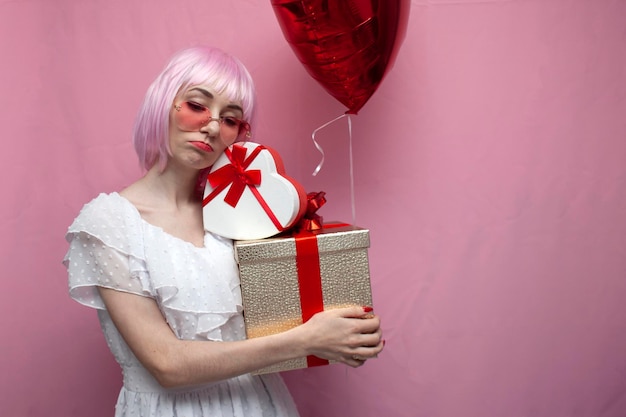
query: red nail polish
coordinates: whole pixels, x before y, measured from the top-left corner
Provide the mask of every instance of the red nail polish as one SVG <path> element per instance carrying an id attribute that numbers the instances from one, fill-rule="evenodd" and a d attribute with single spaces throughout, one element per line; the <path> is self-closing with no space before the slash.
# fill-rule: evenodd
<path id="1" fill-rule="evenodd" d="M 373 308 L 369 306 L 363 306 L 363 308 L 364 312 L 368 313 L 374 310 L 373 309 Z"/>
<path id="2" fill-rule="evenodd" d="M 385 347 L 386 341 L 384 338 L 382 341 L 383 347 L 384 345 Z"/>

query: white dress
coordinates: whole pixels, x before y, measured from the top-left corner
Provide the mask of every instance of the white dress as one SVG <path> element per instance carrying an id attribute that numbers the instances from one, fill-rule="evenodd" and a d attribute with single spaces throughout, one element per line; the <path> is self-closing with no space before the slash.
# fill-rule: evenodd
<path id="1" fill-rule="evenodd" d="M 163 315 L 178 338 L 188 340 L 231 341 L 245 339 L 238 271 L 233 254 L 232 241 L 205 232 L 204 247 L 200 248 L 166 233 L 160 228 L 147 223 L 132 204 L 117 193 L 100 195 L 85 206 L 68 230 L 66 238 L 71 245 L 63 262 L 68 267 L 70 296 L 82 304 L 96 309 L 109 348 L 122 368 L 124 383 L 117 402 L 115 416 L 156 417 L 194 417 L 198 416 L 233 417 L 261 417 L 298 416 L 296 407 L 280 376 L 276 374 L 258 376 L 244 375 L 217 383 L 182 389 L 165 389 L 147 372 L 128 347 L 114 325 L 97 291 L 98 286 L 128 292 L 155 299 Z"/>

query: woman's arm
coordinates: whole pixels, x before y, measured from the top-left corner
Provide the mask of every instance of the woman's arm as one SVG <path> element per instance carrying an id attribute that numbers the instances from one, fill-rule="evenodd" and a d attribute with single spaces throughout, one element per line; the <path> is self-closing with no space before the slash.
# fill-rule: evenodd
<path id="1" fill-rule="evenodd" d="M 250 372 L 276 363 L 309 355 L 315 355 L 325 359 L 338 361 L 354 367 L 362 365 L 363 361 L 353 359 L 354 355 L 364 360 L 375 357 L 383 348 L 379 318 L 365 311 L 363 307 L 353 307 L 331 310 L 316 314 L 306 323 L 283 333 L 240 341 L 230 342 L 191 341 L 178 339 L 170 328 L 153 299 L 102 287 L 97 288 L 116 327 L 137 358 L 163 387 L 173 387 L 202 384 L 225 379 Z"/>

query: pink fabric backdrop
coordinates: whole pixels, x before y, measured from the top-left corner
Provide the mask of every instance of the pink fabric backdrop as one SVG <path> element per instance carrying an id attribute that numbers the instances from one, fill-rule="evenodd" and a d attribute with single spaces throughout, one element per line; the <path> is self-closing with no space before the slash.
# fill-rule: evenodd
<path id="1" fill-rule="evenodd" d="M 284 374 L 305 417 L 329 416 L 468 417 L 621 417 L 626 415 L 626 67 L 626 3 L 622 0 L 413 0 L 406 40 L 394 67 L 377 92 L 353 120 L 357 224 L 372 229 L 371 266 L 376 311 L 383 316 L 387 348 L 380 358 L 357 370 L 333 366 Z M 0 0 L 0 70 L 3 194 L 0 212 L 2 291 L 0 295 L 0 416 L 111 416 L 121 377 L 108 352 L 94 314 L 67 297 L 65 271 L 60 262 L 65 252 L 64 231 L 83 204 L 98 193 L 120 189 L 140 175 L 129 140 L 133 117 L 147 86 L 173 51 L 199 43 L 216 44 L 242 58 L 257 80 L 259 99 L 256 139 L 280 150 L 288 171 L 312 190 L 326 190 L 330 201 L 322 213 L 328 219 L 351 220 L 345 120 L 321 132 L 318 137 L 327 152 L 327 163 L 318 178 L 309 176 L 319 158 L 309 138 L 312 130 L 345 111 L 305 73 L 285 43 L 268 1 L 60 0 Z"/>

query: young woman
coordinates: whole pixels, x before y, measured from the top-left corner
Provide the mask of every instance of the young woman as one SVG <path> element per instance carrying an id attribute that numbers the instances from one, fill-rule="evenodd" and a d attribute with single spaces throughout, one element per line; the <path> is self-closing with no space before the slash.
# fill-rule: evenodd
<path id="1" fill-rule="evenodd" d="M 137 118 L 133 140 L 141 164 L 146 171 L 144 176 L 119 193 L 101 194 L 84 207 L 69 229 L 66 238 L 71 245 L 64 261 L 68 269 L 70 294 L 78 302 L 96 309 L 109 347 L 123 370 L 124 383 L 116 407 L 116 416 L 298 416 L 296 408 L 278 373 L 253 377 L 250 372 L 285 360 L 312 355 L 357 367 L 380 352 L 383 346 L 379 319 L 366 307 L 345 308 L 319 313 L 306 323 L 282 334 L 245 340 L 238 274 L 231 242 L 203 229 L 201 197 L 203 186 L 200 180 L 226 147 L 249 136 L 254 104 L 254 86 L 248 71 L 237 59 L 216 48 L 193 48 L 177 53 L 149 88 Z"/>

